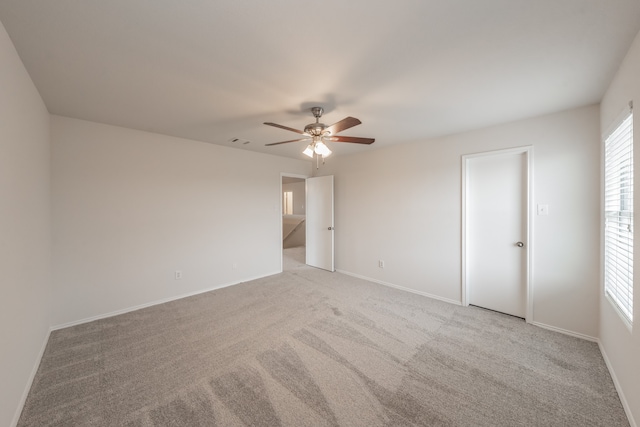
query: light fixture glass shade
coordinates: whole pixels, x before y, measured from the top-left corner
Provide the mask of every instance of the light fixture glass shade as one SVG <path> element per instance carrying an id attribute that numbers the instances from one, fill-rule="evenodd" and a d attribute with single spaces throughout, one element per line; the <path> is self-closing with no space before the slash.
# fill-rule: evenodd
<path id="1" fill-rule="evenodd" d="M 313 157 L 314 149 L 312 144 L 309 144 L 303 152 L 303 154 L 304 154 L 312 158 Z"/>
<path id="2" fill-rule="evenodd" d="M 332 152 L 322 141 L 319 141 L 315 146 L 315 152 L 320 155 L 324 157 L 328 157 Z"/>

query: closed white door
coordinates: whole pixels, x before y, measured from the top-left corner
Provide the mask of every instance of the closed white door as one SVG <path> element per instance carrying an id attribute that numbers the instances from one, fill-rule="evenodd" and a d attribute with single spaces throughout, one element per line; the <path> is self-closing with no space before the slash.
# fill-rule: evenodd
<path id="1" fill-rule="evenodd" d="M 525 318 L 527 310 L 527 247 L 528 165 L 528 152 L 508 152 L 466 158 L 466 240 L 466 279 L 468 303 L 515 316 Z"/>
<path id="2" fill-rule="evenodd" d="M 324 176 L 306 179 L 306 264 L 315 267 L 334 272 L 334 211 L 333 176 Z"/>

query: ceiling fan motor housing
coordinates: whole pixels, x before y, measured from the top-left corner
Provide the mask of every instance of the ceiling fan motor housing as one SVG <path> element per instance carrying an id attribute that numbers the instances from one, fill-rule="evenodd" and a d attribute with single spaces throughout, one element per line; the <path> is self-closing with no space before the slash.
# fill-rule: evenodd
<path id="1" fill-rule="evenodd" d="M 319 123 L 319 119 L 322 115 L 324 111 L 322 107 L 312 107 L 311 110 L 312 113 L 316 119 L 316 122 L 305 126 L 304 132 L 312 136 L 322 136 L 327 127 L 324 123 Z"/>
<path id="2" fill-rule="evenodd" d="M 322 136 L 327 126 L 326 125 L 322 123 L 317 122 L 315 123 L 309 124 L 305 126 L 304 132 L 312 136 Z"/>

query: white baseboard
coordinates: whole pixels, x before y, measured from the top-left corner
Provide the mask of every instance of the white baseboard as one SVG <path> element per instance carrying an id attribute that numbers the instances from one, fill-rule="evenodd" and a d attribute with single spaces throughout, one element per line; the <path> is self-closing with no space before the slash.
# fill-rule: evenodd
<path id="1" fill-rule="evenodd" d="M 14 414 L 13 419 L 11 423 L 11 427 L 17 426 L 19 419 L 21 415 L 29 393 L 38 370 L 51 334 L 52 330 L 51 327 L 48 331 L 42 344 L 38 355 L 29 377 L 21 398 Z"/>
<path id="2" fill-rule="evenodd" d="M 281 273 L 277 271 L 265 275 L 246 278 L 236 282 L 231 282 L 215 286 L 210 288 L 159 300 L 124 309 L 74 321 L 50 327 L 46 335 L 25 388 L 23 394 L 15 412 L 13 419 L 11 423 L 11 427 L 16 427 L 22 412 L 42 359 L 51 334 L 53 331 L 98 320 L 115 316 L 129 312 L 172 301 L 232 286 L 249 281 Z"/>
<path id="3" fill-rule="evenodd" d="M 51 327 L 46 335 L 23 393 L 11 423 L 11 427 L 16 427 L 20 417 L 39 367 L 51 334 L 55 330 L 90 322 L 165 303 L 236 285 L 245 282 L 262 278 L 281 273 L 281 271 L 276 271 L 265 275 L 247 278 L 240 281 L 222 284 L 210 288 L 159 300 L 120 310 Z M 638 427 L 629 406 L 609 359 L 599 339 L 594 337 L 537 322 L 530 322 L 535 326 L 583 339 L 597 343 L 629 421 L 631 427 Z M 437 300 L 460 306 L 461 302 L 404 287 L 342 270 L 335 270 L 342 274 L 376 283 L 385 286 L 420 295 Z"/>
<path id="4" fill-rule="evenodd" d="M 627 400 L 623 392 L 612 365 L 600 340 L 597 340 L 599 348 L 604 360 L 613 382 L 619 397 L 628 419 L 630 427 L 638 427 L 637 423 L 636 423 Z"/>
<path id="5" fill-rule="evenodd" d="M 376 283 L 385 286 L 416 294 L 437 300 L 456 305 L 461 306 L 461 302 L 431 294 L 419 291 L 379 280 L 357 274 L 342 270 L 335 270 L 342 274 Z"/>
<path id="6" fill-rule="evenodd" d="M 625 396 L 606 353 L 599 339 L 595 337 L 556 327 L 538 322 L 530 322 L 532 325 L 560 333 L 597 343 L 622 404 L 631 427 L 638 427 Z M 340 273 L 386 286 L 428 297 L 434 299 L 457 305 L 461 305 L 461 301 L 456 301 L 407 288 L 364 276 L 341 270 L 335 270 Z"/>
<path id="7" fill-rule="evenodd" d="M 158 300 L 147 303 L 110 312 L 57 325 L 51 327 L 51 331 L 53 331 L 61 329 L 111 317 L 142 309 L 161 304 L 189 297 L 235 285 L 249 281 L 255 280 L 281 273 L 278 271 L 259 276 L 245 278 L 239 281 L 226 283 L 209 288 Z"/>
<path id="8" fill-rule="evenodd" d="M 460 306 L 462 305 L 461 301 L 458 301 L 419 291 L 368 277 L 342 270 L 335 270 L 339 273 L 365 280 L 404 291 L 420 295 L 437 300 Z M 598 342 L 598 338 L 568 330 L 534 321 L 529 324 L 560 333 L 593 342 Z"/>
<path id="9" fill-rule="evenodd" d="M 568 330 L 553 326 L 538 322 L 532 321 L 530 324 L 546 329 L 556 332 L 590 341 L 593 342 L 598 342 L 598 338 Z"/>

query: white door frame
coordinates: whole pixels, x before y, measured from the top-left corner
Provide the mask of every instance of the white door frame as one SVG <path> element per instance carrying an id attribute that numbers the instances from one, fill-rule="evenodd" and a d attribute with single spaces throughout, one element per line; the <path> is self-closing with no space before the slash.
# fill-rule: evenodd
<path id="1" fill-rule="evenodd" d="M 467 264 L 468 256 L 467 240 L 468 224 L 468 179 L 469 175 L 468 170 L 470 161 L 479 157 L 493 156 L 509 154 L 524 154 L 526 158 L 526 193 L 525 197 L 526 203 L 525 215 L 526 227 L 525 245 L 526 255 L 525 259 L 526 311 L 525 321 L 529 323 L 533 322 L 533 279 L 532 275 L 533 255 L 533 225 L 531 219 L 531 209 L 533 205 L 533 146 L 525 146 L 514 148 L 490 151 L 465 155 L 462 156 L 462 208 L 461 235 L 462 261 L 461 282 L 462 306 L 469 306 L 469 285 Z"/>
<path id="2" fill-rule="evenodd" d="M 284 249 L 282 236 L 283 234 L 283 218 L 282 220 L 283 212 L 283 190 L 282 183 L 283 177 L 296 178 L 305 180 L 311 176 L 305 175 L 294 174 L 288 173 L 281 173 L 280 176 L 279 188 L 280 194 L 279 193 L 280 206 L 279 210 L 280 214 L 279 220 L 280 234 L 279 232 L 280 246 L 280 272 L 283 273 L 283 251 Z"/>

